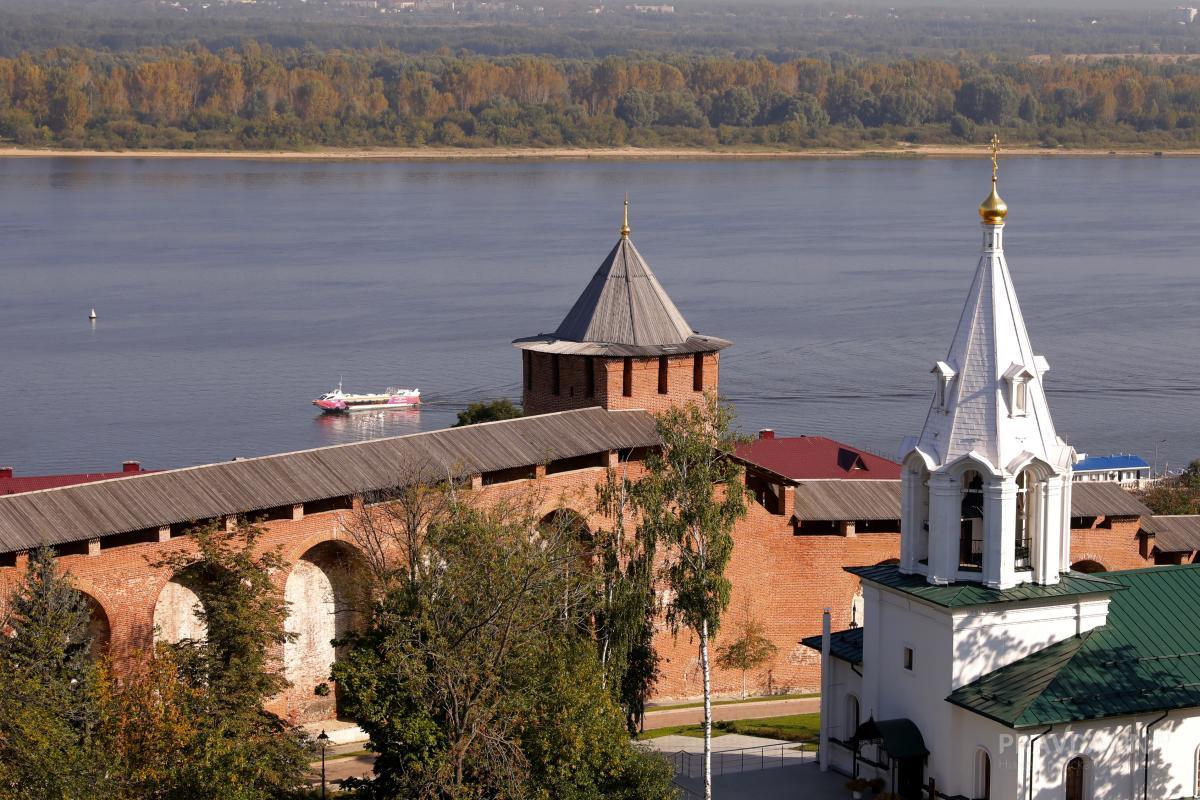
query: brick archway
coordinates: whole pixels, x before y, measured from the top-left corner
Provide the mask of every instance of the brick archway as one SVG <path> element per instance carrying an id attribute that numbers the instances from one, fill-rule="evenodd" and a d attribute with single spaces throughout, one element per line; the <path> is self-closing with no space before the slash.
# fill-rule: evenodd
<path id="1" fill-rule="evenodd" d="M 113 602 L 102 589 L 90 580 L 81 577 L 67 570 L 66 574 L 73 587 L 83 595 L 87 603 L 89 611 L 88 635 L 92 643 L 92 653 L 96 658 L 109 653 L 113 645 L 113 615 L 110 609 L 115 607 Z"/>
<path id="2" fill-rule="evenodd" d="M 369 600 L 367 592 L 369 572 L 361 552 L 344 539 L 325 537 L 300 553 L 282 580 L 283 592 L 289 608 L 284 630 L 293 636 L 283 647 L 283 673 L 290 683 L 288 712 L 299 721 L 330 719 L 336 716 L 336 694 L 331 685 L 330 670 L 343 651 L 332 644 L 360 626 L 365 605 Z"/>

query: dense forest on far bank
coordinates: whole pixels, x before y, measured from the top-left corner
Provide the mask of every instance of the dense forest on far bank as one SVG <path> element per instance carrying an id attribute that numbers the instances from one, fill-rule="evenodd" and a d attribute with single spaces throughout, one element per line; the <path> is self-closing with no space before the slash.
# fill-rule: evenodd
<path id="1" fill-rule="evenodd" d="M 526 56 L 410 55 L 388 50 L 330 51 L 275 49 L 252 42 L 215 53 L 198 46 L 120 53 L 62 48 L 0 61 L 0 139 L 21 145 L 77 148 L 262 149 L 433 145 L 469 147 L 514 146 L 550 147 L 755 145 L 788 148 L 869 146 L 886 142 L 959 143 L 983 140 L 995 130 L 1010 141 L 1036 142 L 1048 147 L 1137 145 L 1163 148 L 1200 145 L 1200 62 L 1114 59 L 1098 62 L 907 59 L 888 62 L 742 59 L 679 55 L 650 58 L 562 59 Z"/>

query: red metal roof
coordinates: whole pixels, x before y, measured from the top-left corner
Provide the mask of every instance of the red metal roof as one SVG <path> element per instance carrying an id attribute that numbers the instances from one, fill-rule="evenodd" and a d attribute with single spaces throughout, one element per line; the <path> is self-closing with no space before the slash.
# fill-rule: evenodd
<path id="1" fill-rule="evenodd" d="M 897 463 L 825 437 L 809 436 L 774 438 L 773 433 L 736 448 L 736 455 L 745 461 L 794 480 L 845 479 L 868 480 L 896 480 L 900 478 L 902 467 Z"/>
<path id="2" fill-rule="evenodd" d="M 133 470 L 126 470 L 115 472 L 70 474 L 31 476 L 0 477 L 0 495 L 7 495 L 16 494 L 117 478 L 128 477 L 132 475 L 143 474 L 148 471 L 139 469 Z"/>

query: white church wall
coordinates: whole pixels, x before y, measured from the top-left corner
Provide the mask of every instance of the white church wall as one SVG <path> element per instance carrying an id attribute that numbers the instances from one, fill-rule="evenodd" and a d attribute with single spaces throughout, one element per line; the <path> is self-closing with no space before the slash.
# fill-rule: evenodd
<path id="1" fill-rule="evenodd" d="M 938 791 L 946 795 L 972 798 L 984 796 L 978 756 L 979 750 L 985 752 L 991 763 L 990 798 L 1018 798 L 1019 780 L 1019 763 L 1012 731 L 989 719 L 957 707 L 950 707 L 950 725 L 945 734 L 937 737 L 938 746 L 937 750 L 927 741 L 927 746 L 932 751 L 927 774 L 936 778 Z"/>
<path id="2" fill-rule="evenodd" d="M 1099 597 L 1083 600 L 1068 599 L 1056 605 L 977 607 L 955 612 L 953 616 L 954 636 L 952 655 L 954 664 L 951 690 L 971 682 L 983 675 L 1055 643 L 1103 625 L 1107 617 L 1108 597 Z"/>
<path id="3" fill-rule="evenodd" d="M 853 734 L 855 726 L 852 717 L 852 698 L 858 700 L 859 714 L 859 722 L 865 721 L 868 717 L 863 712 L 864 706 L 862 702 L 862 678 L 852 670 L 851 665 L 839 659 L 831 659 L 832 676 L 830 690 L 832 695 L 831 712 L 828 719 L 822 719 L 821 724 L 828 727 L 828 733 L 831 738 L 848 741 Z M 850 750 L 835 744 L 830 749 L 832 769 L 849 775 L 853 768 L 853 758 Z"/>
<path id="4" fill-rule="evenodd" d="M 1022 787 L 1022 796 L 1031 796 L 1036 800 L 1059 800 L 1064 794 L 1067 765 L 1074 757 L 1083 757 L 1085 764 L 1085 797 L 1148 800 L 1199 797 L 1197 755 L 1200 750 L 1200 709 L 1172 711 L 1160 721 L 1161 713 L 1092 721 L 1057 727 L 1034 743 L 1034 777 L 1032 795 L 1027 784 L 1027 761 L 1030 741 L 1040 732 L 1027 732 L 1015 737 L 1021 766 L 1018 776 Z M 1148 725 L 1150 729 L 1150 754 L 1147 760 L 1145 747 Z"/>

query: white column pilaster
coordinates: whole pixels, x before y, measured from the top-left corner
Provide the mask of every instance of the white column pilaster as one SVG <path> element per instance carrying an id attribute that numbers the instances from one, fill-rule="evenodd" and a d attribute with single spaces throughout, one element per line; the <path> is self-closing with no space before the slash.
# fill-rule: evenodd
<path id="1" fill-rule="evenodd" d="M 920 478 L 910 469 L 904 469 L 902 473 L 901 496 L 901 536 L 900 571 L 905 574 L 911 574 L 914 570 L 914 566 L 916 559 L 916 539 L 920 534 L 920 521 L 915 519 L 918 514 L 917 509 L 917 495 L 913 488 Z"/>
<path id="2" fill-rule="evenodd" d="M 927 581 L 932 584 L 948 584 L 956 579 L 959 560 L 959 539 L 962 501 L 959 481 L 955 476 L 943 473 L 936 473 L 930 477 L 930 514 L 929 549 Z"/>
<path id="3" fill-rule="evenodd" d="M 1015 541 L 1016 483 L 1012 478 L 1006 477 L 1000 480 L 990 477 L 984 487 L 985 525 L 983 579 L 985 584 L 994 588 L 1006 589 L 1016 585 L 1015 572 Z"/>

